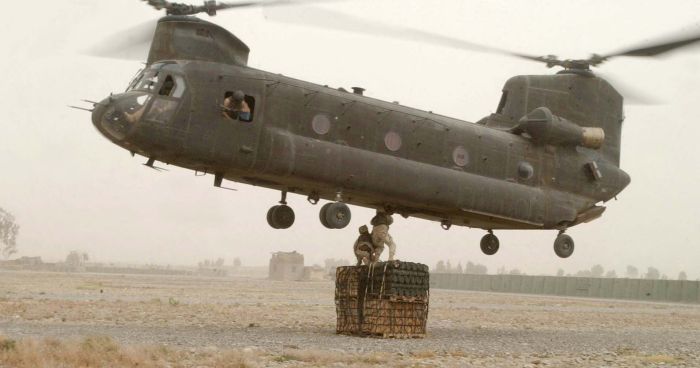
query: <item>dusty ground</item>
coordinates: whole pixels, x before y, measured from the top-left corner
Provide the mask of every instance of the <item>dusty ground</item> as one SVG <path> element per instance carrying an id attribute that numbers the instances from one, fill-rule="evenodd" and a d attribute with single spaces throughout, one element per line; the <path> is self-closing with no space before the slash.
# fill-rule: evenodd
<path id="1" fill-rule="evenodd" d="M 237 367 L 354 366 L 425 367 L 431 366 L 476 367 L 622 367 L 673 366 L 700 367 L 700 306 L 644 303 L 436 290 L 432 290 L 427 339 L 383 340 L 336 335 L 333 284 L 329 282 L 277 282 L 255 279 L 15 272 L 0 271 L 0 337 L 0 366 L 73 365 L 105 366 L 103 359 L 110 359 L 118 366 L 233 366 Z M 85 349 L 99 359 L 70 360 L 85 353 Z M 29 365 L 27 354 L 41 356 Z M 71 359 L 59 356 L 65 351 L 72 352 Z"/>

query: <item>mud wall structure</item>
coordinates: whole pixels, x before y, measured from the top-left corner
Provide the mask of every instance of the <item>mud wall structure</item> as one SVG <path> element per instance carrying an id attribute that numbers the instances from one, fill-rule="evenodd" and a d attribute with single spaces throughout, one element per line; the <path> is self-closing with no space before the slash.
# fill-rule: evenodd
<path id="1" fill-rule="evenodd" d="M 441 289 L 531 294 L 577 297 L 604 298 L 666 302 L 693 303 L 700 303 L 700 282 L 694 281 L 633 279 L 619 278 L 593 278 L 515 275 L 484 275 L 432 273 L 430 279 L 430 287 Z"/>

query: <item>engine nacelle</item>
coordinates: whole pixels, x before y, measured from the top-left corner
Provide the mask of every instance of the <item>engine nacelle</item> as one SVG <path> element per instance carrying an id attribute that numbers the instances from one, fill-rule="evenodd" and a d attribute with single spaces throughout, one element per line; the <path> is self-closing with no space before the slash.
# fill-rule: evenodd
<path id="1" fill-rule="evenodd" d="M 582 127 L 572 122 L 560 117 L 553 115 L 551 111 L 545 107 L 539 107 L 521 118 L 517 126 L 510 131 L 516 134 L 525 134 L 538 144 L 547 144 L 565 146 L 581 146 L 593 149 L 598 149 L 602 147 L 605 138 L 605 134 L 603 129 L 596 127 Z"/>

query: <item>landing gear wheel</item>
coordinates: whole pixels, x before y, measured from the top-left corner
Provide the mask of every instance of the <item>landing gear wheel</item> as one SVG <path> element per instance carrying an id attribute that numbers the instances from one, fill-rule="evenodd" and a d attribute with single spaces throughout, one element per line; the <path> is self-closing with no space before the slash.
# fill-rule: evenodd
<path id="1" fill-rule="evenodd" d="M 278 205 L 270 208 L 267 214 L 267 219 L 270 226 L 276 229 L 286 229 L 292 226 L 295 220 L 295 216 L 294 212 L 290 206 L 284 205 Z"/>
<path id="2" fill-rule="evenodd" d="M 557 255 L 562 258 L 567 258 L 573 254 L 574 250 L 574 242 L 572 238 L 568 235 L 562 233 L 557 236 L 554 243 L 554 250 Z"/>
<path id="3" fill-rule="evenodd" d="M 493 233 L 488 233 L 481 238 L 480 245 L 481 249 L 484 254 L 489 255 L 493 255 L 498 251 L 499 247 L 499 240 Z"/>
<path id="4" fill-rule="evenodd" d="M 332 229 L 341 229 L 346 227 L 349 223 L 351 219 L 351 212 L 348 206 L 343 203 L 338 202 L 334 203 L 328 203 L 322 207 L 319 215 L 322 224 L 326 227 Z"/>
<path id="5" fill-rule="evenodd" d="M 326 204 L 322 206 L 319 212 L 319 218 L 322 225 L 327 228 L 332 229 L 332 228 L 328 223 L 326 220 L 326 214 L 328 207 L 333 203 L 326 203 Z"/>

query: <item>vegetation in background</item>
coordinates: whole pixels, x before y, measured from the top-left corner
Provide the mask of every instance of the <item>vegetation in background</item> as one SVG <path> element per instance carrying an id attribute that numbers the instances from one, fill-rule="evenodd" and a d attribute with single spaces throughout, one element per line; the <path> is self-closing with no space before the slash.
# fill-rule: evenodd
<path id="1" fill-rule="evenodd" d="M 13 215 L 2 208 L 0 208 L 0 253 L 6 258 L 17 252 L 16 241 L 19 230 L 19 225 L 17 224 Z"/>
<path id="2" fill-rule="evenodd" d="M 470 274 L 481 275 L 488 274 L 488 270 L 485 265 L 469 262 L 463 267 L 461 262 L 457 263 L 457 266 L 453 266 L 451 260 L 439 260 L 431 271 L 438 273 L 465 274 Z M 617 273 L 614 269 L 606 270 L 601 264 L 597 264 L 588 269 L 580 270 L 572 273 L 568 273 L 563 269 L 559 268 L 555 276 L 565 277 L 619 278 Z M 640 273 L 637 267 L 628 264 L 623 277 L 628 278 L 639 278 L 653 280 L 666 280 L 671 279 L 667 275 L 663 274 L 655 267 L 648 267 L 646 273 Z M 508 270 L 505 266 L 497 268 L 496 274 L 501 275 L 527 275 L 517 268 Z M 676 280 L 687 280 L 687 275 L 685 271 L 681 271 Z"/>

